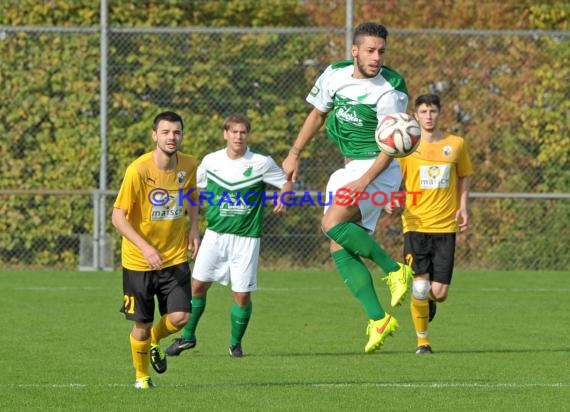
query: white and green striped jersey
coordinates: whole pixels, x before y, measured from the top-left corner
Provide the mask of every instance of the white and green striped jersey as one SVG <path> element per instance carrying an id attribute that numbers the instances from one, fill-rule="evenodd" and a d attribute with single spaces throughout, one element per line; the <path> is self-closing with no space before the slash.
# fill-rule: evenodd
<path id="1" fill-rule="evenodd" d="M 408 94 L 404 79 L 401 75 L 389 67 L 383 66 L 377 76 L 373 78 L 359 79 L 353 77 L 354 68 L 353 61 L 346 60 L 329 65 L 317 80 L 306 100 L 321 112 L 330 113 L 327 118 L 326 125 L 328 137 L 338 146 L 342 155 L 356 159 L 366 159 L 376 157 L 380 151 L 375 141 L 374 133 L 379 119 L 384 115 L 400 112 L 406 112 L 408 101 Z"/>
<path id="2" fill-rule="evenodd" d="M 202 189 L 200 195 L 200 203 L 206 205 L 206 221 L 208 229 L 220 233 L 227 233 L 250 237 L 261 237 L 263 216 L 263 205 L 268 204 L 273 205 L 273 200 L 266 201 L 265 194 L 266 184 L 282 189 L 286 181 L 286 177 L 283 171 L 271 157 L 255 153 L 248 148 L 245 154 L 239 159 L 229 159 L 225 148 L 205 156 L 198 168 L 197 175 L 197 186 Z"/>

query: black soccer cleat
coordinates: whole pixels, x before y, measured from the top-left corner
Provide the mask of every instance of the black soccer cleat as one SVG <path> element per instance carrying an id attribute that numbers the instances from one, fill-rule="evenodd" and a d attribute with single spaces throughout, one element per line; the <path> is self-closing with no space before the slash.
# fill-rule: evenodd
<path id="1" fill-rule="evenodd" d="M 240 342 L 236 344 L 229 347 L 229 353 L 230 357 L 243 357 L 244 355 Z"/>
<path id="2" fill-rule="evenodd" d="M 419 346 L 416 350 L 416 354 L 418 355 L 427 354 L 432 354 L 433 352 L 431 346 L 428 344 L 426 345 Z"/>
<path id="3" fill-rule="evenodd" d="M 197 343 L 196 338 L 192 339 L 188 339 L 182 337 L 174 339 L 171 345 L 165 351 L 168 356 L 177 356 L 185 350 L 191 349 L 195 347 Z"/>
<path id="4" fill-rule="evenodd" d="M 167 368 L 167 364 L 166 357 L 158 345 L 151 345 L 150 354 L 150 363 L 155 371 L 160 374 L 166 372 Z"/>

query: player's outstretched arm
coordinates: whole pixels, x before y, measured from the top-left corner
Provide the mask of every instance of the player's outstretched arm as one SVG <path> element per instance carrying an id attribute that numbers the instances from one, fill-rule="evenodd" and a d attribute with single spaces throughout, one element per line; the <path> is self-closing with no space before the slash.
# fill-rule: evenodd
<path id="1" fill-rule="evenodd" d="M 322 112 L 315 108 L 308 114 L 308 115 L 293 145 L 290 150 L 288 155 L 283 162 L 282 166 L 288 180 L 296 182 L 298 178 L 299 170 L 300 153 L 323 125 L 327 114 Z"/>

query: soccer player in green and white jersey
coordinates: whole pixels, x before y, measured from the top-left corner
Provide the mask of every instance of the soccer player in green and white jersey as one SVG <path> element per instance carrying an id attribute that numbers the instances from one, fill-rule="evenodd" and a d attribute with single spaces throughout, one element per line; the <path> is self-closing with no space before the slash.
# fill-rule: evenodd
<path id="1" fill-rule="evenodd" d="M 353 60 L 340 62 L 330 65 L 319 77 L 306 100 L 314 107 L 306 119 L 283 165 L 286 175 L 295 181 L 298 174 L 300 153 L 325 122 L 328 136 L 338 147 L 347 161 L 345 166 L 332 174 L 327 185 L 327 193 L 342 189 L 356 193 L 368 192 L 370 198 L 347 205 L 334 201 L 325 209 L 322 221 L 322 231 L 330 238 L 330 251 L 341 277 L 351 292 L 362 305 L 369 318 L 367 330 L 368 340 L 364 352 L 373 352 L 382 346 L 386 337 L 399 327 L 395 318 L 385 312 L 376 294 L 370 272 L 360 257 L 371 259 L 387 274 L 386 279 L 392 295 L 392 306 L 399 306 L 408 295 L 412 281 L 412 271 L 410 267 L 396 262 L 382 249 L 370 234 L 374 231 L 382 209 L 377 202 L 370 201 L 379 191 L 390 197 L 390 193 L 398 190 L 401 182 L 401 171 L 397 161 L 380 152 L 375 140 L 375 130 L 379 120 L 385 115 L 398 112 L 406 112 L 408 101 L 407 89 L 403 77 L 395 71 L 383 65 L 388 33 L 384 26 L 374 23 L 363 23 L 356 28 L 353 37 L 352 54 Z"/>
<path id="2" fill-rule="evenodd" d="M 182 333 L 165 351 L 170 356 L 176 356 L 185 350 L 193 348 L 196 344 L 196 329 L 206 306 L 207 293 L 213 282 L 218 282 L 223 285 L 231 284 L 234 301 L 231 310 L 231 338 L 229 344 L 229 354 L 233 357 L 242 357 L 243 353 L 241 342 L 249 322 L 252 311 L 251 292 L 257 289 L 257 274 L 263 218 L 263 206 L 267 203 L 275 203 L 273 211 L 277 213 L 285 211 L 282 201 L 282 194 L 292 190 L 292 182 L 288 181 L 283 171 L 271 157 L 255 153 L 248 148 L 247 143 L 251 127 L 248 119 L 239 113 L 226 118 L 224 125 L 225 148 L 205 156 L 198 168 L 197 177 L 197 186 L 206 190 L 201 193 L 201 199 L 206 205 L 206 218 L 207 226 L 195 264 L 192 277 L 192 314 Z M 266 184 L 282 189 L 277 199 L 265 198 L 265 188 Z"/>

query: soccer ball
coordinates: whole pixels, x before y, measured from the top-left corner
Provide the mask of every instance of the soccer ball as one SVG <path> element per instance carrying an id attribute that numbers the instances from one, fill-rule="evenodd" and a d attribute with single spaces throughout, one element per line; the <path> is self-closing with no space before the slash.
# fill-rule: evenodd
<path id="1" fill-rule="evenodd" d="M 415 151 L 420 141 L 421 132 L 420 127 L 416 120 L 410 115 L 406 113 L 394 113 L 383 117 L 379 122 L 375 132 L 375 136 L 376 142 L 382 152 L 391 157 L 405 157 Z"/>

